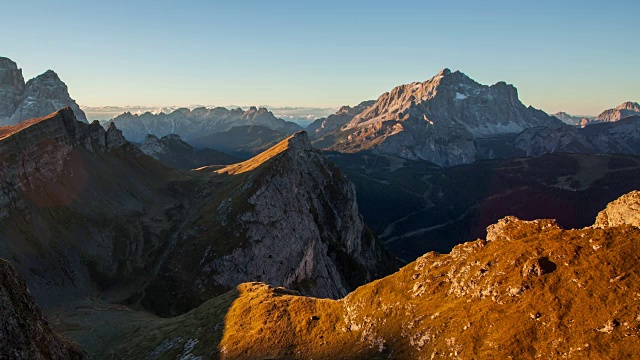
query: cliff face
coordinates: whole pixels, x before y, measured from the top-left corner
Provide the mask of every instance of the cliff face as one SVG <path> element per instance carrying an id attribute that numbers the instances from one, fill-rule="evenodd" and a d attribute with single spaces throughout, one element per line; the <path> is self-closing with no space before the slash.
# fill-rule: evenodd
<path id="1" fill-rule="evenodd" d="M 16 124 L 29 119 L 47 116 L 51 113 L 66 107 L 70 107 L 78 120 L 87 123 L 86 116 L 75 101 L 70 96 L 67 87 L 54 71 L 50 70 L 30 80 L 25 84 L 21 69 L 17 67 L 16 63 L 7 58 L 0 57 L 0 126 Z"/>
<path id="2" fill-rule="evenodd" d="M 383 253 L 372 236 L 365 227 L 357 207 L 354 187 L 339 170 L 312 147 L 306 133 L 298 133 L 286 139 L 269 150 L 245 162 L 217 170 L 206 187 L 199 190 L 200 195 L 206 197 L 217 188 L 222 188 L 213 201 L 196 210 L 200 218 L 186 224 L 179 241 L 191 245 L 176 250 L 159 274 L 143 302 L 153 309 L 169 309 L 169 313 L 179 313 L 183 307 L 192 307 L 191 303 L 201 302 L 239 283 L 253 279 L 279 286 L 286 286 L 312 296 L 336 298 L 346 295 L 350 290 L 389 271 L 391 262 Z M 162 294 L 168 284 L 172 284 L 169 298 Z"/>
<path id="3" fill-rule="evenodd" d="M 640 350 L 638 308 L 640 303 L 634 294 L 640 291 L 640 283 L 635 275 L 639 260 L 637 254 L 640 229 L 623 221 L 612 227 L 563 230 L 552 220 L 523 221 L 510 217 L 489 228 L 487 240 L 478 240 L 457 246 L 448 254 L 429 253 L 392 275 L 361 287 L 339 301 L 303 297 L 259 283 L 246 283 L 222 297 L 213 299 L 185 316 L 152 325 L 135 335 L 131 332 L 113 351 L 121 357 L 144 357 L 152 351 L 158 356 L 170 356 L 187 348 L 192 356 L 209 356 L 225 359 L 278 358 L 299 358 L 330 359 L 339 354 L 345 358 L 408 359 L 439 357 L 463 359 L 486 358 L 631 358 Z M 211 332 L 204 324 L 221 324 Z"/>
<path id="4" fill-rule="evenodd" d="M 21 69 L 18 68 L 16 63 L 7 58 L 0 57 L 0 125 L 3 125 L 3 121 L 12 117 L 20 101 L 25 88 L 25 83 Z"/>
<path id="5" fill-rule="evenodd" d="M 38 359 L 89 359 L 88 355 L 79 346 L 56 334 L 50 329 L 49 324 L 27 289 L 26 285 L 10 263 L 0 258 L 0 358 L 5 359 L 25 360 Z"/>
<path id="6" fill-rule="evenodd" d="M 520 132 L 525 129 L 538 126 L 558 126 L 562 124 L 559 120 L 531 107 L 526 107 L 519 101 L 516 88 L 503 82 L 490 86 L 481 85 L 459 71 L 453 72 L 445 69 L 434 77 L 426 81 L 399 86 L 380 96 L 376 102 L 354 118 L 338 131 L 345 132 L 344 140 L 336 142 L 332 149 L 348 152 L 370 149 L 377 152 L 396 155 L 410 159 L 424 159 L 440 165 L 448 166 L 473 162 L 478 158 L 478 150 L 473 139 L 491 136 Z"/>

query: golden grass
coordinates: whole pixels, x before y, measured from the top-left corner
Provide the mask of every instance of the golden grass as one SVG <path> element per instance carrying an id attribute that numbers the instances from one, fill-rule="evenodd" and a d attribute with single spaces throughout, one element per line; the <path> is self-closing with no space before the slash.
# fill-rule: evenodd
<path id="1" fill-rule="evenodd" d="M 293 137 L 295 135 L 291 135 L 269 149 L 246 161 L 231 165 L 225 167 L 216 171 L 216 173 L 234 175 L 244 173 L 255 169 L 270 159 L 283 152 L 289 148 L 289 142 Z M 205 169 L 197 169 L 201 171 Z"/>

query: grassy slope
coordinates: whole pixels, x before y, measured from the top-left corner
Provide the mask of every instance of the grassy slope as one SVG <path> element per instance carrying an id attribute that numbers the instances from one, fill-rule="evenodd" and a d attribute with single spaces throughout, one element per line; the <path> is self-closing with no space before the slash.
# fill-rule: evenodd
<path id="1" fill-rule="evenodd" d="M 531 224 L 516 222 L 504 233 L 512 239 L 488 242 L 481 240 L 460 245 L 447 255 L 429 253 L 392 275 L 359 288 L 344 299 L 337 301 L 296 296 L 258 283 L 243 284 L 235 291 L 214 299 L 185 315 L 125 336 L 126 340 L 113 349 L 118 356 L 138 357 L 158 349 L 161 343 L 175 339 L 175 348 L 159 358 L 173 358 L 188 348 L 190 354 L 213 358 L 254 359 L 287 358 L 380 358 L 409 359 L 437 357 L 473 358 L 586 358 L 632 358 L 640 349 L 638 309 L 640 305 L 640 257 L 640 230 L 629 226 L 605 229 L 560 230 L 549 220 Z M 221 316 L 223 309 L 226 313 L 222 326 Z"/>

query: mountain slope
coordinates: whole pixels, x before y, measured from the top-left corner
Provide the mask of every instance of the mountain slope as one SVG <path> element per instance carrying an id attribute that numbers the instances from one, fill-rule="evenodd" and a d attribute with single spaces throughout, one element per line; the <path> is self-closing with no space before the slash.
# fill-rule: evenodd
<path id="1" fill-rule="evenodd" d="M 180 171 L 168 168 L 127 142 L 113 123 L 106 132 L 99 123 L 86 124 L 76 120 L 71 109 L 66 108 L 47 117 L 24 122 L 16 126 L 0 128 L 0 256 L 14 263 L 39 303 L 47 310 L 90 297 L 109 303 L 123 303 L 163 315 L 182 313 L 246 281 L 265 280 L 295 288 L 306 294 L 339 298 L 360 284 L 389 272 L 393 264 L 364 225 L 357 206 L 353 186 L 336 167 L 311 148 L 305 133 L 295 135 L 261 157 L 251 160 L 252 169 L 238 173 L 227 168 L 218 172 L 209 167 L 196 171 Z"/>
<path id="2" fill-rule="evenodd" d="M 446 166 L 474 162 L 478 157 L 478 151 L 474 139 L 502 134 L 518 133 L 525 129 L 537 126 L 559 126 L 563 124 L 559 120 L 531 107 L 525 107 L 518 99 L 517 90 L 511 85 L 501 82 L 491 86 L 481 85 L 459 71 L 452 72 L 448 69 L 444 69 L 434 77 L 422 83 L 414 83 L 396 87 L 391 92 L 381 95 L 376 102 L 337 131 L 350 132 L 345 140 L 337 142 L 332 148 L 339 151 L 352 152 L 369 149 L 379 153 L 398 155 L 410 159 L 422 159 Z"/>
<path id="3" fill-rule="evenodd" d="M 165 263 L 141 300 L 148 308 L 163 309 L 162 313 L 169 314 L 181 313 L 242 282 L 254 279 L 288 287 L 313 296 L 338 298 L 357 286 L 380 276 L 393 267 L 392 261 L 381 251 L 373 235 L 366 229 L 355 200 L 355 189 L 341 171 L 312 148 L 306 133 L 297 133 L 250 160 L 220 169 L 202 168 L 200 172 L 212 174 L 207 183 L 197 189 L 199 196 L 209 200 L 194 206 L 177 237 L 189 247 L 176 248 Z"/>
<path id="4" fill-rule="evenodd" d="M 119 339 L 123 342 L 113 348 L 118 357 L 145 357 L 152 353 L 158 358 L 185 356 L 230 359 L 312 358 L 317 359 L 335 358 L 337 354 L 348 359 L 410 359 L 440 357 L 463 359 L 484 358 L 630 358 L 640 350 L 638 308 L 640 301 L 634 294 L 640 292 L 638 248 L 640 237 L 640 229 L 623 223 L 614 227 L 563 230 L 552 220 L 523 221 L 508 216 L 489 228 L 487 238 L 459 245 L 448 254 L 429 253 L 392 275 L 361 287 L 339 301 L 297 296 L 285 290 L 258 283 L 248 283 L 221 297 L 213 299 L 188 314 L 166 321 L 153 321 L 135 332 L 129 331 Z M 637 212 L 637 201 L 624 201 L 634 206 Z"/>
<path id="5" fill-rule="evenodd" d="M 128 112 L 115 117 L 112 121 L 123 131 L 125 137 L 130 141 L 142 142 L 147 134 L 153 134 L 160 137 L 175 133 L 188 141 L 194 138 L 200 137 L 215 133 L 224 132 L 238 126 L 263 126 L 287 135 L 303 129 L 298 125 L 275 117 L 273 113 L 264 108 L 251 107 L 245 111 L 239 108 L 230 110 L 222 107 L 210 108 L 200 107 L 190 110 L 185 108 L 176 110 L 170 113 L 153 114 L 149 112 L 139 115 L 135 115 Z"/>
<path id="6" fill-rule="evenodd" d="M 30 80 L 25 85 L 21 70 L 17 67 L 16 63 L 7 58 L 0 57 L 0 126 L 16 124 L 27 119 L 42 117 L 68 106 L 72 109 L 78 119 L 86 123 L 86 116 L 75 101 L 69 95 L 67 86 L 62 82 L 56 73 L 50 70 Z"/>
<path id="7" fill-rule="evenodd" d="M 23 360 L 42 359 L 88 359 L 89 357 L 80 347 L 52 331 L 46 319 L 28 291 L 25 283 L 10 263 L 0 258 L 0 320 L 0 358 L 5 359 Z"/>
<path id="8" fill-rule="evenodd" d="M 226 165 L 238 162 L 239 160 L 226 154 L 207 148 L 202 150 L 198 150 L 182 140 L 179 135 L 172 134 L 159 138 L 152 134 L 148 134 L 140 148 L 144 153 L 162 162 L 166 165 L 178 169 L 192 169 L 210 165 Z"/>

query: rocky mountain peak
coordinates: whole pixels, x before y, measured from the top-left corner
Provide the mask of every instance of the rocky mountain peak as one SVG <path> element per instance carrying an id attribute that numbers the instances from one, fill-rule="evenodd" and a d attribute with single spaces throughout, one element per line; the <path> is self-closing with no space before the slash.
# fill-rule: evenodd
<path id="1" fill-rule="evenodd" d="M 437 73 L 436 77 L 445 76 L 451 74 L 451 70 L 449 68 L 445 68 L 438 72 L 438 75 Z"/>
<path id="2" fill-rule="evenodd" d="M 517 134 L 528 128 L 543 126 L 562 126 L 561 121 L 539 110 L 526 106 L 519 101 L 516 87 L 502 81 L 490 86 L 478 83 L 462 72 L 445 69 L 429 80 L 399 86 L 387 93 L 382 94 L 376 102 L 351 120 L 341 131 L 350 131 L 348 137 L 332 147 L 336 150 L 350 152 L 370 149 L 377 152 L 392 154 L 415 160 L 421 159 L 447 166 L 472 162 L 479 156 L 474 139 L 506 134 Z"/>
<path id="3" fill-rule="evenodd" d="M 614 108 L 610 109 L 604 111 L 596 117 L 595 122 L 615 122 L 627 117 L 635 115 L 640 114 L 640 103 L 628 101 L 621 104 Z"/>
<path id="4" fill-rule="evenodd" d="M 297 133 L 288 138 L 288 148 L 294 150 L 298 150 L 307 151 L 312 150 L 311 142 L 306 131 L 301 131 Z"/>
<path id="5" fill-rule="evenodd" d="M 21 71 L 13 61 L 5 58 L 0 66 L 0 125 L 12 125 L 28 119 L 43 117 L 67 106 L 71 107 L 78 120 L 88 123 L 86 116 L 74 100 L 69 95 L 67 86 L 53 70 L 48 70 L 44 73 L 30 80 L 25 84 Z"/>
<path id="6" fill-rule="evenodd" d="M 627 101 L 629 102 L 625 102 L 615 108 L 618 110 L 631 110 L 636 112 L 640 112 L 640 104 L 636 102 L 635 102 Z"/>

